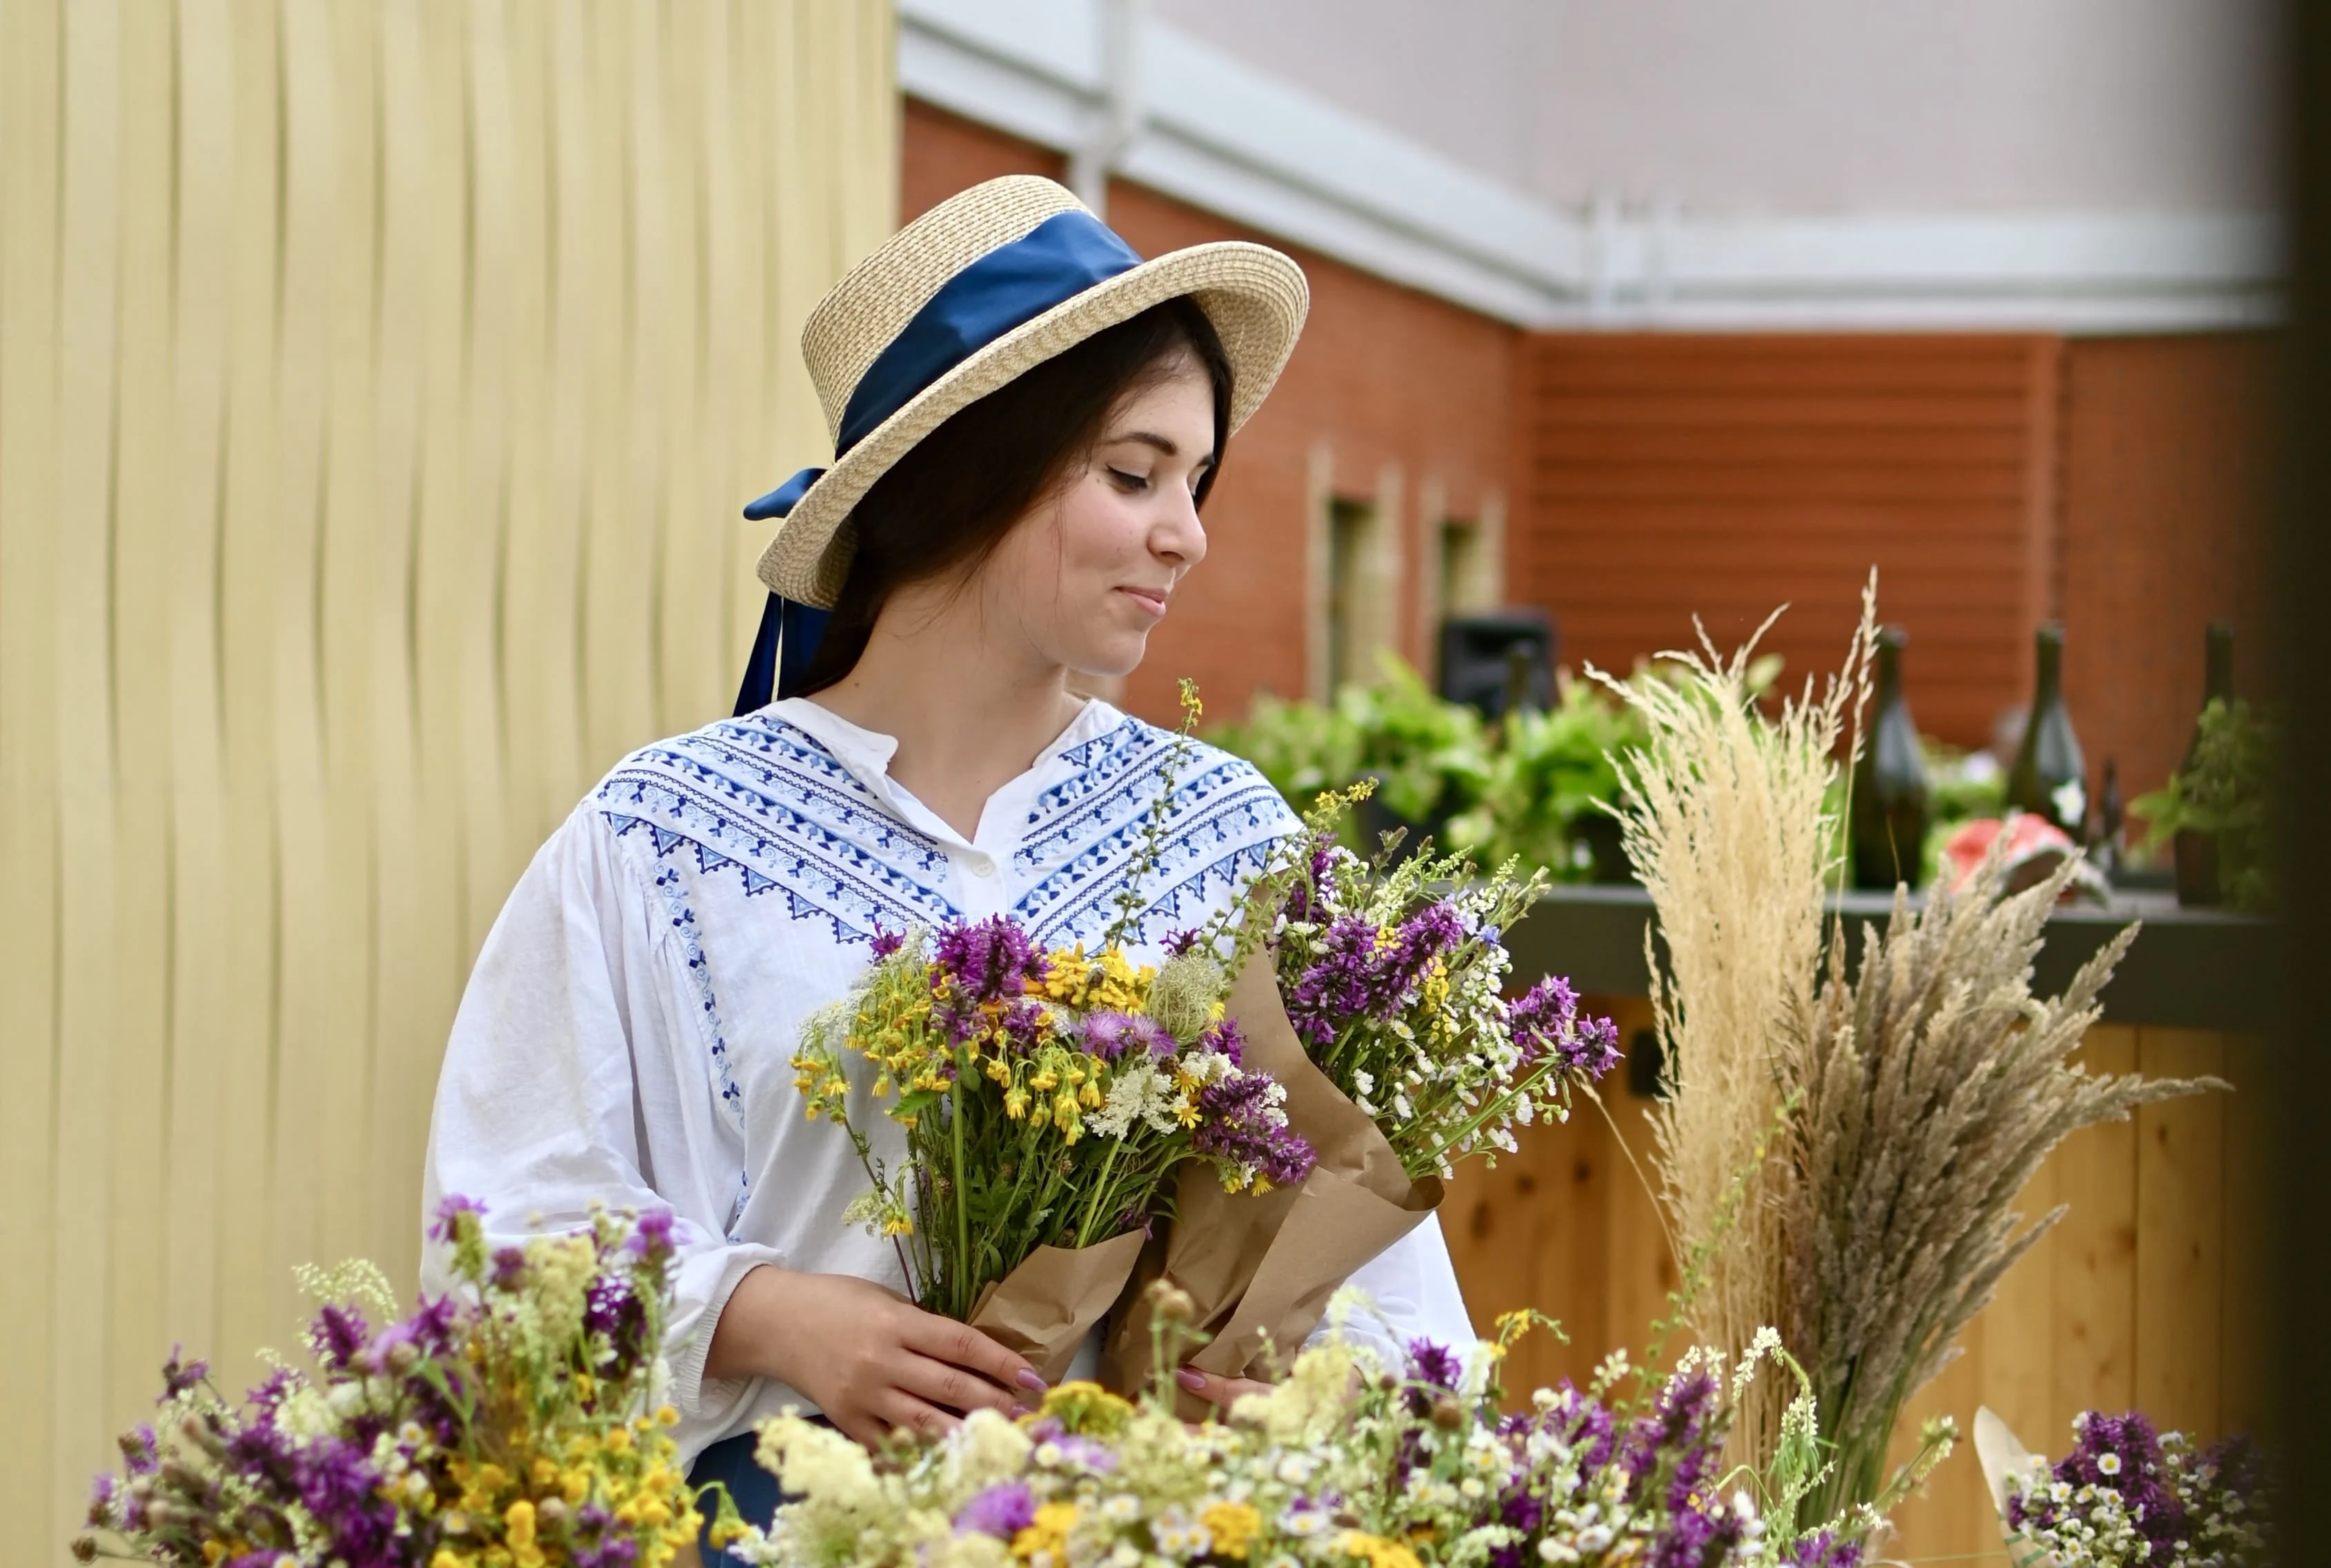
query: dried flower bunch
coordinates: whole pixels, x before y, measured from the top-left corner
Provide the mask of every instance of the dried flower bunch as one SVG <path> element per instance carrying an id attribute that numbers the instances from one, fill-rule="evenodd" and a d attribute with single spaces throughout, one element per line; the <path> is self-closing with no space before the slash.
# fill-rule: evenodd
<path id="1" fill-rule="evenodd" d="M 1019 1421 L 982 1411 L 937 1442 L 871 1455 L 823 1427 L 787 1415 L 763 1426 L 758 1455 L 790 1497 L 770 1530 L 737 1548 L 749 1560 L 796 1568 L 1135 1568 L 1163 1563 L 1307 1568 L 1511 1568 L 1539 1564 L 1643 1564 L 1654 1568 L 1854 1568 L 1860 1550 L 1832 1530 L 1797 1535 L 1762 1508 L 1765 1477 L 1726 1474 L 1719 1457 L 1735 1396 L 1755 1368 L 1755 1354 L 1735 1374 L 1714 1352 L 1694 1352 L 1637 1411 L 1609 1400 L 1609 1385 L 1629 1374 L 1621 1356 L 1593 1388 L 1540 1390 L 1527 1414 L 1505 1415 L 1496 1370 L 1528 1314 L 1500 1321 L 1500 1339 L 1459 1354 L 1420 1341 L 1398 1374 L 1336 1338 L 1307 1350 L 1275 1389 L 1241 1400 L 1232 1423 L 1184 1424 L 1163 1395 L 1131 1403 L 1088 1383 L 1063 1384 Z"/>
<path id="2" fill-rule="evenodd" d="M 1814 1376 L 1823 1430 L 1840 1445 L 1833 1497 L 1873 1495 L 1898 1410 L 1954 1356 L 1956 1334 L 1989 1303 L 2004 1274 L 2066 1212 L 2060 1206 L 2026 1227 L 2010 1206 L 2051 1148 L 2071 1132 L 2213 1083 L 2088 1073 L 2067 1060 L 2101 1012 L 2096 997 L 2136 934 L 2128 927 L 2088 962 L 2060 997 L 2035 1000 L 2029 984 L 2049 911 L 2078 868 L 2069 860 L 2043 883 L 2009 898 L 2003 860 L 1995 852 L 1960 892 L 1936 892 L 1918 909 L 1899 889 L 1887 929 L 1872 933 L 1851 982 L 1841 940 L 1832 945 L 1821 993 L 1779 1033 L 1781 1064 L 1794 1095 L 1778 1183 L 1786 1283 L 1785 1339 Z"/>
<path id="3" fill-rule="evenodd" d="M 1646 735 L 1637 750 L 1620 760 L 1625 849 L 1655 908 L 1664 965 L 1645 938 L 1655 1022 L 1664 1048 L 1664 1095 L 1652 1113 L 1660 1202 L 1679 1259 L 1696 1255 L 1700 1287 L 1690 1302 L 1689 1325 L 1703 1341 L 1738 1350 L 1759 1326 L 1782 1320 L 1781 1166 L 1766 1151 L 1785 1097 L 1774 1051 L 1782 1030 L 1810 1010 L 1822 959 L 1823 893 L 1834 867 L 1835 820 L 1822 809 L 1849 706 L 1866 697 L 1875 641 L 1869 599 L 1843 675 L 1816 692 L 1811 683 L 1768 717 L 1755 702 L 1765 672 L 1753 651 L 1771 620 L 1727 660 L 1702 635 L 1701 651 L 1660 653 L 1665 679 L 1621 681 L 1590 667 L 1589 673 L 1637 712 Z M 1780 1405 L 1768 1396 L 1742 1412 L 1741 1453 L 1765 1452 L 1776 1439 Z"/>
<path id="4" fill-rule="evenodd" d="M 854 992 L 809 1018 L 793 1063 L 809 1117 L 826 1117 L 850 1133 L 873 1185 L 849 1215 L 895 1239 L 918 1301 L 928 1309 L 967 1321 L 985 1285 L 1003 1279 L 1040 1247 L 1080 1248 L 1141 1228 L 1157 1212 L 1184 1159 L 1209 1162 L 1227 1192 L 1257 1191 L 1299 1182 L 1312 1165 L 1311 1149 L 1287 1126 L 1283 1090 L 1268 1074 L 1243 1069 L 1239 1028 L 1223 1013 L 1223 970 L 1210 956 L 1185 953 L 1159 968 L 1134 965 L 1119 946 L 1041 951 L 1008 916 L 878 939 L 875 962 Z M 893 1172 L 852 1117 L 850 1058 L 868 1063 L 872 1099 L 906 1134 L 906 1157 Z"/>
<path id="5" fill-rule="evenodd" d="M 302 1271 L 302 1284 L 324 1298 L 307 1336 L 314 1373 L 281 1366 L 237 1409 L 215 1392 L 204 1363 L 170 1361 L 155 1421 L 122 1437 L 126 1473 L 100 1477 L 90 1515 L 95 1532 L 74 1542 L 74 1555 L 224 1568 L 660 1568 L 697 1535 L 701 1521 L 667 1430 L 678 1417 L 662 1401 L 661 1335 L 673 1228 L 668 1212 L 625 1219 L 598 1212 L 589 1229 L 487 1253 L 476 1203 L 456 1197 L 443 1205 L 434 1234 L 451 1243 L 459 1289 L 376 1331 L 364 1307 L 385 1322 L 395 1310 L 384 1279 L 366 1265 Z"/>
<path id="6" fill-rule="evenodd" d="M 2075 1448 L 2050 1469 L 2041 1464 L 2034 1474 L 2009 1478 L 2007 1522 L 2061 1568 L 2191 1565 L 2194 1568 L 2260 1568 L 2273 1559 L 2273 1536 L 2261 1457 L 2245 1439 L 2235 1439 L 2198 1451 L 2177 1431 L 2157 1436 L 2145 1416 L 2134 1411 L 2117 1418 L 2090 1411 L 2074 1419 Z"/>
<path id="7" fill-rule="evenodd" d="M 1271 939 L 1281 996 L 1297 1035 L 1329 1080 L 1377 1122 L 1411 1179 L 1451 1174 L 1454 1162 L 1478 1150 L 1513 1150 L 1512 1126 L 1546 1116 L 1566 1120 L 1572 1086 L 1602 1077 L 1619 1059 L 1613 1022 L 1579 1013 L 1577 994 L 1562 977 L 1546 977 L 1513 1000 L 1502 994 L 1512 963 L 1500 939 L 1527 912 L 1546 887 L 1543 870 L 1519 879 L 1510 860 L 1484 879 L 1463 856 L 1395 858 L 1395 845 L 1367 860 L 1337 843 L 1332 825 L 1370 786 L 1320 796 L 1286 851 L 1274 881 L 1284 898 Z"/>
<path id="8" fill-rule="evenodd" d="M 1737 1347 L 1761 1322 L 1780 1324 L 1787 1347 L 1810 1369 L 1836 1463 L 1805 1508 L 1817 1515 L 1887 1492 L 1886 1446 L 1903 1404 L 1949 1360 L 1955 1338 L 2057 1213 L 2024 1229 L 2011 1205 L 2047 1153 L 2072 1131 L 2211 1083 L 2092 1077 L 2066 1060 L 2099 1012 L 2096 999 L 2135 932 L 2106 946 L 2058 999 L 2035 999 L 2030 983 L 2048 911 L 2079 864 L 2073 860 L 2041 887 L 2007 899 L 1997 857 L 1959 894 L 1936 893 L 1918 910 L 1898 891 L 1890 926 L 1849 974 L 1842 935 L 1823 917 L 1829 879 L 1839 871 L 1833 819 L 1822 806 L 1851 702 L 1857 755 L 1876 623 L 1873 573 L 1842 675 L 1765 715 L 1749 698 L 1749 652 L 1668 655 L 1679 678 L 1617 688 L 1644 716 L 1650 742 L 1624 765 L 1627 850 L 1653 899 L 1667 965 L 1653 963 L 1654 1006 L 1666 1052 L 1667 1099 L 1655 1114 L 1656 1157 L 1671 1240 L 1706 1286 L 1689 1304 L 1689 1323 L 1702 1339 Z M 1741 1452 L 1765 1452 L 1781 1416 L 1772 1401 L 1743 1411 Z"/>

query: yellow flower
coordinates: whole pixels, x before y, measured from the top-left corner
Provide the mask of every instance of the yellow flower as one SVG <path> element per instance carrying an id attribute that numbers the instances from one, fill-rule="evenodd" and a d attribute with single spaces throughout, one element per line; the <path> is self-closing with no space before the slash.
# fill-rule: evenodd
<path id="1" fill-rule="evenodd" d="M 1365 1563 L 1371 1568 L 1422 1568 L 1419 1559 L 1412 1549 L 1403 1544 L 1356 1530 L 1347 1530 L 1338 1539 L 1337 1548 L 1339 1553 Z"/>
<path id="2" fill-rule="evenodd" d="M 537 1456 L 529 1466 L 529 1478 L 533 1488 L 538 1491 L 550 1489 L 557 1475 L 557 1468 L 554 1460 L 545 1456 Z"/>
<path id="3" fill-rule="evenodd" d="M 1005 1114 L 1009 1119 L 1017 1120 L 1022 1118 L 1027 1114 L 1029 1097 L 1027 1090 L 1018 1086 L 1014 1086 L 1006 1089 L 1004 1098 Z"/>
<path id="4" fill-rule="evenodd" d="M 1247 1557 L 1250 1544 L 1261 1528 L 1261 1519 L 1257 1510 L 1244 1503 L 1216 1502 L 1204 1508 L 1199 1517 L 1212 1538 L 1214 1554 L 1242 1561 Z"/>
<path id="5" fill-rule="evenodd" d="M 1096 1382 L 1078 1380 L 1062 1383 L 1047 1392 L 1041 1404 L 1039 1415 L 1059 1421 L 1066 1430 L 1080 1436 L 1114 1437 L 1124 1430 L 1136 1408 L 1125 1399 L 1106 1391 Z"/>
<path id="6" fill-rule="evenodd" d="M 657 1423 L 667 1428 L 673 1427 L 679 1423 L 680 1417 L 675 1407 L 667 1403 L 660 1406 L 654 1413 L 654 1417 Z"/>
<path id="7" fill-rule="evenodd" d="M 510 1505 L 504 1516 L 507 1544 L 517 1568 L 542 1568 L 547 1560 L 536 1539 L 537 1518 L 535 1506 L 530 1500 L 521 1499 Z"/>
<path id="8" fill-rule="evenodd" d="M 1032 1523 L 1016 1533 L 1011 1549 L 1014 1556 L 1025 1562 L 1040 1552 L 1050 1554 L 1055 1563 L 1065 1562 L 1067 1538 L 1078 1521 L 1078 1509 L 1073 1503 L 1053 1502 L 1042 1505 L 1037 1510 Z"/>
<path id="9" fill-rule="evenodd" d="M 604 1440 L 606 1450 L 618 1455 L 628 1453 L 632 1448 L 633 1435 L 627 1427 L 616 1427 L 610 1430 Z"/>
<path id="10" fill-rule="evenodd" d="M 586 1470 L 577 1468 L 563 1471 L 559 1478 L 559 1487 L 562 1497 L 570 1506 L 580 1505 L 588 1495 L 590 1488 L 590 1476 Z"/>

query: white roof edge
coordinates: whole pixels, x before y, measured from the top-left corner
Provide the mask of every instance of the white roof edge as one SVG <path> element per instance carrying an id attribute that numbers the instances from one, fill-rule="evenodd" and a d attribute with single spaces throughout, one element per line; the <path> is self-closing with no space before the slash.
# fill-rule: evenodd
<path id="1" fill-rule="evenodd" d="M 1501 320 L 1529 328 L 1831 329 L 2025 329 L 2090 334 L 2204 330 L 2270 325 L 2281 318 L 2279 225 L 2258 213 L 1995 213 L 1714 215 L 1665 208 L 1554 210 L 1155 20 L 1143 23 L 1139 75 L 1140 129 L 1114 165 L 1122 176 L 1255 229 Z M 898 0 L 900 90 L 943 109 L 1064 153 L 1090 138 L 1106 119 L 1100 33 L 1089 0 Z"/>

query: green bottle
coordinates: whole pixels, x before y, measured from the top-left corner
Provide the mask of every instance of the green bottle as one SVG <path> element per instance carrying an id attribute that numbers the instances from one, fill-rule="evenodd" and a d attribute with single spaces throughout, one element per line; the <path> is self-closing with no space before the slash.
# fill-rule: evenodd
<path id="1" fill-rule="evenodd" d="M 2062 626 L 2052 622 L 2041 624 L 2035 632 L 2036 672 L 2034 691 L 2025 732 L 2007 780 L 2006 803 L 2012 808 L 2040 815 L 2079 842 L 2084 840 L 2088 805 L 2083 754 L 2061 698 Z"/>
<path id="2" fill-rule="evenodd" d="M 1900 628 L 1887 627 L 1879 633 L 1876 715 L 1852 779 L 1851 838 L 1855 885 L 1860 889 L 1891 889 L 1899 882 L 1916 888 L 1921 880 L 1923 850 L 1929 820 L 1929 790 L 1921 742 L 1904 697 L 1901 661 L 1907 638 Z"/>

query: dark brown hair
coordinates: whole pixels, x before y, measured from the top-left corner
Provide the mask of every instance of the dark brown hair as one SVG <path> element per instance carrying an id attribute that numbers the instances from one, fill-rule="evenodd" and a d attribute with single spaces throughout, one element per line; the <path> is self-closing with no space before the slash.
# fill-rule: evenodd
<path id="1" fill-rule="evenodd" d="M 1167 300 L 1079 343 L 952 415 L 883 474 L 852 510 L 856 546 L 841 594 L 800 685 L 800 695 L 825 689 L 845 678 L 862 655 L 880 613 L 894 591 L 910 584 L 971 572 L 994 551 L 1015 523 L 1080 466 L 1102 434 L 1102 425 L 1125 397 L 1164 375 L 1178 354 L 1196 359 L 1213 393 L 1214 462 L 1200 479 L 1194 494 L 1201 506 L 1210 491 L 1225 447 L 1233 375 L 1216 332 L 1203 310 L 1186 297 Z"/>

